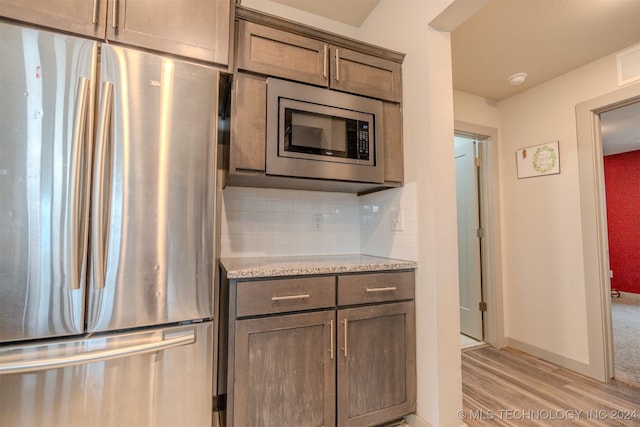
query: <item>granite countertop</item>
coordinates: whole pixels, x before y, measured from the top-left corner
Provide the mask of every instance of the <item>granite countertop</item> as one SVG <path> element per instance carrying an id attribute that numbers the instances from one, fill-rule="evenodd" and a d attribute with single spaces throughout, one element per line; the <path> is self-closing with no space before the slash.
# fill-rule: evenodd
<path id="1" fill-rule="evenodd" d="M 228 279 L 256 278 L 324 274 L 331 274 L 361 272 L 373 272 L 377 271 L 413 269 L 417 267 L 417 262 L 356 254 L 341 255 L 298 256 L 278 257 L 222 258 L 219 262 L 226 271 Z"/>

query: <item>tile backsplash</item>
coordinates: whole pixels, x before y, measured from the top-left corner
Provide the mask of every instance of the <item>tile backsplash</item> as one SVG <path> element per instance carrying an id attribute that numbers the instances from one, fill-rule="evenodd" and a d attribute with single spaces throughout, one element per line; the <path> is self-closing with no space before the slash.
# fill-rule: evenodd
<path id="1" fill-rule="evenodd" d="M 401 188 L 387 190 L 359 197 L 360 209 L 360 252 L 364 254 L 415 261 L 417 260 L 417 218 L 416 183 L 407 183 Z"/>
<path id="2" fill-rule="evenodd" d="M 294 190 L 227 187 L 223 192 L 221 227 L 221 257 L 299 256 L 304 255 L 353 254 L 357 253 L 412 260 L 416 260 L 416 232 L 415 185 L 409 184 L 403 188 L 387 190 L 360 197 L 354 194 Z M 393 216 L 395 212 L 401 212 L 402 230 L 392 231 L 392 218 L 397 219 L 398 215 Z"/>

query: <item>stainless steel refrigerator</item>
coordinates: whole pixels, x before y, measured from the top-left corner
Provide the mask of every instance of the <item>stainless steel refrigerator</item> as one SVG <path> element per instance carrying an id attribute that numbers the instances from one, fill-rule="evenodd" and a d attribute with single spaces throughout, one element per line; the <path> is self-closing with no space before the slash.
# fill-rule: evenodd
<path id="1" fill-rule="evenodd" d="M 219 73 L 213 68 L 114 45 L 0 22 L 0 426 L 211 426 L 213 373 L 213 319 L 215 156 Z"/>

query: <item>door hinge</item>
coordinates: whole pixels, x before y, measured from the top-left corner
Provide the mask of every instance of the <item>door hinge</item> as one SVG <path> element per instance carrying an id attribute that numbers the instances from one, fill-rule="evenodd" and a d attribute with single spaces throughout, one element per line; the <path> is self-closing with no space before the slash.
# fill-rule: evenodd
<path id="1" fill-rule="evenodd" d="M 226 398 L 227 396 L 225 392 L 224 394 L 218 395 L 213 395 L 212 398 L 212 408 L 213 412 L 218 412 L 227 410 L 226 409 Z"/>
<path id="2" fill-rule="evenodd" d="M 483 301 L 479 302 L 479 310 L 482 312 L 486 312 L 487 310 L 487 303 Z"/>
<path id="3" fill-rule="evenodd" d="M 479 147 L 479 142 L 478 141 L 474 141 L 474 165 L 475 167 L 479 167 L 481 163 L 481 155 Z"/>
<path id="4" fill-rule="evenodd" d="M 484 229 L 482 228 L 478 228 L 477 231 L 477 237 L 479 238 L 483 238 L 485 237 L 484 233 Z"/>

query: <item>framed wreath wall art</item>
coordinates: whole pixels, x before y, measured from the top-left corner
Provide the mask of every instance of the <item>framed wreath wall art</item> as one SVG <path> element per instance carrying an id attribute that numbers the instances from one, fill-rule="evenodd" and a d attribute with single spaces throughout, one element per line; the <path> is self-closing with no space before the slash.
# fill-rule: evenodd
<path id="1" fill-rule="evenodd" d="M 517 175 L 519 179 L 524 178 L 556 174 L 560 174 L 559 141 L 555 141 L 522 149 L 516 150 L 516 155 Z"/>

